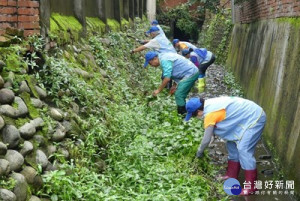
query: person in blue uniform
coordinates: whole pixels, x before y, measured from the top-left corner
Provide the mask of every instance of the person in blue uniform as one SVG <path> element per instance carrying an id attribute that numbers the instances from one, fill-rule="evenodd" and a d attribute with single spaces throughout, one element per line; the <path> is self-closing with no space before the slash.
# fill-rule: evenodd
<path id="1" fill-rule="evenodd" d="M 163 32 L 163 34 L 161 34 L 162 30 L 159 26 L 153 26 L 145 33 L 149 34 L 153 38 L 149 41 L 144 41 L 146 42 L 142 45 L 132 50 L 131 51 L 132 54 L 138 52 L 142 51 L 146 49 L 151 49 L 159 53 L 163 53 L 168 52 L 176 53 L 176 51 L 169 40 L 168 39 Z M 173 84 L 172 78 L 166 86 L 166 88 L 170 90 Z M 162 81 L 164 78 L 163 74 L 161 77 Z"/>
<path id="2" fill-rule="evenodd" d="M 178 51 L 182 51 L 184 49 L 189 49 L 194 50 L 198 48 L 194 45 L 190 43 L 185 41 L 181 41 L 178 39 L 173 39 L 173 41 L 172 42 L 176 50 L 177 49 Z"/>
<path id="3" fill-rule="evenodd" d="M 204 116 L 204 136 L 196 154 L 198 158 L 202 157 L 205 150 L 214 134 L 227 141 L 226 145 L 228 152 L 228 166 L 226 175 L 222 176 L 221 179 L 238 178 L 240 167 L 245 170 L 245 182 L 251 185 L 251 188 L 242 190 L 241 195 L 249 195 L 255 193 L 254 183 L 257 179 L 257 174 L 256 161 L 254 154 L 256 146 L 261 137 L 266 121 L 266 115 L 263 109 L 258 105 L 252 101 L 238 97 L 221 97 L 204 100 L 197 97 L 193 97 L 186 104 L 187 115 L 184 120 L 188 121 L 192 116 L 200 118 Z"/>
<path id="4" fill-rule="evenodd" d="M 159 24 L 157 20 L 153 20 L 151 23 L 151 26 L 157 26 L 155 27 L 159 28 L 160 34 L 166 35 L 165 34 L 163 30 Z"/>
<path id="5" fill-rule="evenodd" d="M 164 79 L 162 81 L 161 85 L 153 92 L 153 96 L 157 96 L 158 93 L 160 93 L 170 80 L 173 79 L 175 83 L 172 87 L 171 92 L 175 92 L 175 99 L 177 106 L 177 110 L 179 114 L 184 114 L 186 111 L 185 105 L 187 96 L 189 92 L 194 85 L 195 81 L 197 80 L 199 75 L 199 71 L 197 67 L 190 61 L 179 54 L 170 52 L 166 53 L 162 53 L 158 54 L 157 52 L 150 51 L 145 54 L 145 60 L 144 68 L 149 64 L 154 67 L 161 67 Z"/>
<path id="6" fill-rule="evenodd" d="M 215 62 L 215 55 L 210 51 L 209 51 L 205 48 L 199 48 L 192 50 L 187 48 L 182 50 L 182 55 L 188 59 L 190 59 L 199 69 L 200 74 L 199 77 L 197 87 L 199 92 L 203 92 L 205 88 L 205 75 L 207 68 Z"/>
<path id="7" fill-rule="evenodd" d="M 152 26 L 146 33 L 150 34 L 150 35 L 152 39 L 148 41 L 146 41 L 146 43 L 132 50 L 131 49 L 131 53 L 134 53 L 142 51 L 146 49 L 152 49 L 160 53 L 167 52 L 171 52 L 176 53 L 176 51 L 172 44 L 164 34 L 160 34 L 160 29 L 156 26 Z"/>

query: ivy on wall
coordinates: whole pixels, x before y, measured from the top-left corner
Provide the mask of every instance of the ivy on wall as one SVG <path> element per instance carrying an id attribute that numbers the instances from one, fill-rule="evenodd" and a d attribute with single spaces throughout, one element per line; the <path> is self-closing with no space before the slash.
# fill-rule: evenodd
<path id="1" fill-rule="evenodd" d="M 201 33 L 200 31 L 198 43 L 200 44 L 199 47 L 204 47 L 213 52 L 217 57 L 216 63 L 223 64 L 225 64 L 227 58 L 229 45 L 230 41 L 230 38 L 233 26 L 231 19 L 231 14 L 230 10 L 224 10 L 224 11 L 217 14 L 212 17 L 211 20 L 206 23 Z"/>

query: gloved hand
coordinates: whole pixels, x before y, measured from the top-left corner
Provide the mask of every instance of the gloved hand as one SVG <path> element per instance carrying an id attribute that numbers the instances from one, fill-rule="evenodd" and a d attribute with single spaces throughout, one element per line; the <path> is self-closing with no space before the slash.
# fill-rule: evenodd
<path id="1" fill-rule="evenodd" d="M 131 49 L 130 54 L 134 54 L 134 50 L 132 50 Z"/>
<path id="2" fill-rule="evenodd" d="M 197 159 L 198 158 L 202 158 L 203 156 L 203 151 L 202 153 L 199 149 L 196 154 Z"/>
<path id="3" fill-rule="evenodd" d="M 139 43 L 143 45 L 147 43 L 148 42 L 146 42 L 143 40 L 138 40 Z"/>
<path id="4" fill-rule="evenodd" d="M 169 95 L 173 95 L 176 91 L 176 86 L 172 86 L 170 89 L 169 93 L 171 94 Z"/>
<path id="5" fill-rule="evenodd" d="M 144 34 L 147 38 L 148 37 L 150 36 L 151 35 L 146 32 L 144 32 Z"/>

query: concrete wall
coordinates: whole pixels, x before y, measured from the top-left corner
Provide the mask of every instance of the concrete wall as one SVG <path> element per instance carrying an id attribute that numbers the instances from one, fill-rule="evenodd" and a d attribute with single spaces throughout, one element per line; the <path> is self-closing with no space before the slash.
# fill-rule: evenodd
<path id="1" fill-rule="evenodd" d="M 300 0 L 249 0 L 239 4 L 233 4 L 234 0 L 231 0 L 235 25 L 233 30 L 227 65 L 233 71 L 245 90 L 247 98 L 254 100 L 264 108 L 267 114 L 267 122 L 264 134 L 264 138 L 278 155 L 284 171 L 290 180 L 295 180 L 295 188 L 297 193 L 300 194 L 300 162 L 298 153 L 300 152 L 300 76 L 300 17 Z"/>
<path id="2" fill-rule="evenodd" d="M 262 20 L 254 23 L 246 24 L 235 24 L 232 35 L 230 51 L 227 63 L 227 66 L 231 68 L 242 85 L 246 93 L 246 97 L 256 102 L 263 107 L 267 115 L 267 122 L 263 136 L 274 148 L 280 159 L 284 171 L 290 180 L 295 180 L 295 188 L 300 193 L 300 162 L 299 158 L 300 148 L 300 76 L 300 18 L 283 18 L 278 19 Z"/>
<path id="3" fill-rule="evenodd" d="M 7 27 L 10 27 L 16 29 L 21 29 L 25 30 L 25 36 L 32 34 L 39 34 L 46 35 L 50 28 L 50 19 L 51 13 L 57 13 L 68 16 L 74 16 L 83 25 L 83 29 L 86 30 L 86 21 L 85 17 L 97 17 L 106 23 L 106 19 L 116 19 L 119 23 L 123 19 L 129 20 L 130 17 L 133 21 L 135 17 L 142 17 L 146 12 L 146 6 L 147 0 L 62 0 L 10 0 L 0 0 L 0 35 L 4 34 Z M 152 5 L 155 1 L 148 0 Z"/>
<path id="4" fill-rule="evenodd" d="M 78 0 L 74 1 L 70 0 L 63 1 L 67 8 L 64 8 L 64 6 L 60 5 L 62 1 L 58 0 L 49 0 L 51 5 L 51 12 L 57 12 L 63 15 L 74 15 L 85 27 L 85 17 L 97 17 L 101 19 L 105 24 L 107 19 L 114 19 L 120 22 L 123 18 L 127 20 L 132 19 L 133 21 L 135 17 L 141 17 L 145 14 L 146 10 L 146 0 Z"/>
<path id="5" fill-rule="evenodd" d="M 156 20 L 156 1 L 150 1 L 148 0 L 147 3 L 147 7 L 146 5 L 147 9 L 147 16 L 150 21 L 154 20 L 155 18 Z"/>

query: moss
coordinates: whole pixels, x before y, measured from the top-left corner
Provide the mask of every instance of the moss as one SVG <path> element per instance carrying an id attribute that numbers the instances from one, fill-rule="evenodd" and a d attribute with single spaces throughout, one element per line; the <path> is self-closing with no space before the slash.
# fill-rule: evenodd
<path id="1" fill-rule="evenodd" d="M 46 122 L 42 128 L 42 130 L 40 130 L 42 136 L 43 136 L 47 137 L 49 130 L 48 125 Z"/>
<path id="2" fill-rule="evenodd" d="M 73 16 L 64 16 L 57 13 L 53 13 L 51 14 L 50 25 L 50 31 L 55 34 L 57 35 L 57 42 L 60 44 L 71 42 L 71 40 L 73 40 L 77 41 L 79 38 L 80 33 L 82 29 L 82 26 L 78 20 Z"/>
<path id="3" fill-rule="evenodd" d="M 30 122 L 30 119 L 28 118 L 19 118 L 15 120 L 15 125 L 18 129 L 19 128 L 25 124 L 26 123 Z"/>
<path id="4" fill-rule="evenodd" d="M 119 22 L 115 21 L 117 20 L 111 19 L 107 19 L 107 24 L 111 31 L 116 31 L 114 32 L 120 31 L 120 26 Z"/>
<path id="5" fill-rule="evenodd" d="M 51 16 L 52 19 L 57 23 L 58 27 L 64 30 L 65 31 L 71 30 L 79 32 L 82 28 L 82 26 L 77 19 L 73 16 L 64 16 L 57 13 L 52 13 Z"/>
<path id="6" fill-rule="evenodd" d="M 8 75 L 7 71 L 8 72 L 12 71 L 13 72 L 19 73 L 23 68 L 27 70 L 27 65 L 24 61 L 21 55 L 23 55 L 25 52 L 25 48 L 20 47 L 22 46 L 11 45 L 10 47 L 2 48 L 0 48 L 0 60 L 3 60 L 6 64 L 5 68 L 4 66 L 4 71 L 2 72 L 2 77 L 5 78 L 5 77 L 3 74 L 3 73 L 7 73 L 5 74 Z"/>
<path id="7" fill-rule="evenodd" d="M 32 196 L 32 192 L 31 187 L 32 189 L 34 188 L 30 186 L 32 185 L 28 185 L 27 188 L 27 196 L 26 200 L 30 200 L 31 196 Z"/>
<path id="8" fill-rule="evenodd" d="M 36 81 L 33 77 L 28 75 L 26 78 L 27 83 L 34 97 L 39 98 L 39 94 L 37 92 L 35 88 L 36 82 Z"/>
<path id="9" fill-rule="evenodd" d="M 127 28 L 125 27 L 129 28 L 130 26 L 129 20 L 128 22 L 126 19 L 122 18 L 121 21 L 121 25 L 122 29 Z"/>
<path id="10" fill-rule="evenodd" d="M 6 68 L 8 71 L 19 72 L 20 72 L 21 60 L 19 56 L 15 54 L 11 54 L 7 56 L 6 61 Z"/>
<path id="11" fill-rule="evenodd" d="M 86 58 L 86 56 L 82 54 L 80 54 L 77 56 L 77 60 L 79 60 L 79 62 L 83 63 L 83 62 Z"/>
<path id="12" fill-rule="evenodd" d="M 12 191 L 13 191 L 13 190 L 15 187 L 17 182 L 16 181 L 16 180 L 11 177 L 9 177 L 6 179 L 5 177 L 1 177 L 0 183 L 0 187 L 4 186 L 5 188 L 6 189 Z"/>
<path id="13" fill-rule="evenodd" d="M 134 26 L 134 21 L 130 18 L 129 17 L 129 22 L 130 26 Z"/>
<path id="14" fill-rule="evenodd" d="M 36 154 L 36 151 L 35 151 L 31 153 L 27 155 L 26 154 L 25 161 L 25 162 L 35 169 L 36 170 L 38 170 L 38 166 L 36 162 L 36 156 L 35 158 Z M 36 147 L 37 147 L 35 142 L 33 143 L 35 148 Z"/>
<path id="15" fill-rule="evenodd" d="M 97 34 L 101 33 L 101 34 L 105 33 L 105 29 L 106 27 L 105 23 L 98 18 L 92 17 L 86 17 L 87 27 L 88 32 L 97 32 Z"/>
<path id="16" fill-rule="evenodd" d="M 13 101 L 12 106 L 14 109 L 18 109 L 18 105 L 15 101 L 14 103 Z"/>
<path id="17" fill-rule="evenodd" d="M 49 126 L 53 128 L 55 128 L 56 124 L 56 123 L 49 115 L 48 117 L 49 109 L 48 107 L 44 107 L 42 110 L 41 114 L 43 121 L 44 119 L 44 124 L 42 128 L 39 132 L 41 132 L 40 136 L 41 135 L 45 137 L 47 137 L 49 132 Z"/>
<path id="18" fill-rule="evenodd" d="M 296 27 L 300 27 L 300 18 L 296 18 L 290 17 L 292 18 L 285 17 L 284 18 L 280 18 L 276 19 L 278 21 L 276 22 L 282 23 L 286 23 L 284 24 L 289 23 L 292 25 Z"/>
<path id="19" fill-rule="evenodd" d="M 53 32 L 59 31 L 60 29 L 58 25 L 55 20 L 54 21 L 51 17 L 50 20 L 50 30 Z"/>
<path id="20" fill-rule="evenodd" d="M 29 94 L 25 92 L 23 92 L 20 96 L 24 101 L 25 102 L 29 112 L 29 116 L 33 119 L 38 118 L 40 115 L 38 109 L 35 108 L 32 103 L 30 98 L 30 94 Z"/>
<path id="21" fill-rule="evenodd" d="M 15 119 L 2 115 L 4 116 L 2 116 L 6 125 L 12 125 L 16 126 L 16 120 Z"/>
<path id="22" fill-rule="evenodd" d="M 143 14 L 142 17 L 142 21 L 144 22 L 148 22 L 148 20 L 147 16 Z"/>
<path id="23" fill-rule="evenodd" d="M 72 51 L 65 51 L 63 56 L 64 56 L 65 59 L 71 63 L 77 63 L 77 61 Z"/>

